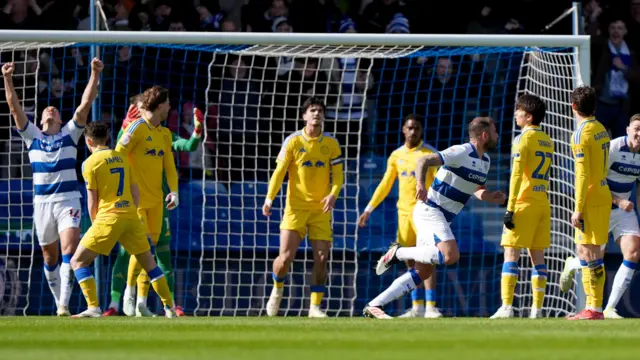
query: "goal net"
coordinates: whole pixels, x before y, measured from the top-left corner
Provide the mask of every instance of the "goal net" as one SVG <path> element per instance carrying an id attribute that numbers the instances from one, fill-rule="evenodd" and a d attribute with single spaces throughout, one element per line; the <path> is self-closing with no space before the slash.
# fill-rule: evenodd
<path id="1" fill-rule="evenodd" d="M 196 45 L 196 33 L 154 42 L 162 34 L 124 34 L 116 32 L 99 38 L 66 35 L 69 42 L 55 41 L 49 33 L 41 41 L 35 31 L 31 42 L 0 42 L 0 62 L 16 61 L 15 85 L 28 113 L 37 124 L 40 112 L 49 104 L 59 108 L 64 120 L 72 118 L 89 75 L 89 46 L 96 45 L 105 64 L 95 118 L 112 121 L 114 139 L 129 106 L 129 98 L 156 84 L 169 88 L 172 109 L 164 126 L 187 139 L 193 130 L 192 111 L 196 106 L 205 112 L 206 132 L 201 146 L 192 153 L 175 153 L 180 180 L 180 206 L 170 214 L 176 302 L 192 315 L 265 315 L 264 309 L 272 286 L 271 266 L 279 250 L 279 225 L 284 208 L 286 179 L 274 203 L 273 216 L 264 218 L 261 210 L 276 157 L 285 138 L 303 127 L 299 107 L 310 96 L 320 97 L 328 104 L 324 131 L 339 140 L 345 159 L 345 182 L 332 217 L 334 234 L 323 306 L 331 316 L 358 316 L 365 304 L 404 270 L 400 267 L 379 278 L 373 271 L 374 264 L 397 235 L 397 186 L 373 213 L 368 225 L 360 229 L 356 222 L 385 172 L 388 155 L 403 144 L 401 121 L 408 113 L 425 116 L 424 141 L 439 149 L 468 141 L 466 126 L 474 116 L 492 116 L 496 121 L 501 140 L 493 153 L 489 187 L 508 191 L 511 139 L 518 134 L 513 121 L 515 98 L 524 92 L 542 96 L 549 108 L 545 128 L 557 145 L 551 178 L 551 201 L 553 208 L 552 248 L 546 253 L 550 276 L 544 308 L 551 317 L 575 311 L 576 295 L 560 293 L 558 281 L 564 259 L 574 251 L 569 221 L 572 205 L 573 178 L 569 136 L 574 127 L 568 95 L 580 78 L 573 48 L 583 43 L 582 37 L 552 37 L 556 42 L 541 42 L 532 37 L 484 37 L 478 41 L 456 37 L 424 36 L 423 46 L 408 37 L 394 45 L 388 40 L 367 41 L 364 37 L 322 38 L 298 42 L 296 36 L 254 34 L 253 41 L 240 42 L 233 34 L 216 39 L 220 44 Z M 2 91 L 0 109 L 0 231 L 0 309 L 1 313 L 51 314 L 56 310 L 43 275 L 41 254 L 32 230 L 32 176 L 26 150 L 14 128 Z M 445 316 L 487 316 L 500 306 L 501 233 L 503 209 L 472 200 L 452 224 L 463 257 L 457 265 L 437 268 L 436 302 Z M 288 275 L 280 315 L 304 316 L 309 306 L 310 278 L 313 260 L 310 244 L 304 240 Z M 106 305 L 110 299 L 111 268 L 117 248 L 110 257 L 102 257 L 96 270 L 101 303 Z M 531 305 L 529 264 L 523 263 L 515 305 L 518 314 L 525 316 Z M 402 299 L 390 305 L 390 313 L 401 313 L 411 301 Z M 85 305 L 77 286 L 71 303 L 72 312 Z M 81 143 L 78 165 L 89 155 Z M 84 209 L 83 231 L 91 224 Z"/>

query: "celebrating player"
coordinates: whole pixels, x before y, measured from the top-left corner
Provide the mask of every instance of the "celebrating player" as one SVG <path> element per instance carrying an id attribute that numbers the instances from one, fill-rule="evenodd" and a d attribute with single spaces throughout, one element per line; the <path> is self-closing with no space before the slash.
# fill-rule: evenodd
<path id="1" fill-rule="evenodd" d="M 481 200 L 497 204 L 504 204 L 507 195 L 500 191 L 489 191 L 484 188 L 490 166 L 488 151 L 496 147 L 498 137 L 493 119 L 486 117 L 479 117 L 472 120 L 468 127 L 471 142 L 461 145 L 455 145 L 441 152 L 426 155 L 419 159 L 417 167 L 416 197 L 419 201 L 414 208 L 413 218 L 417 231 L 417 247 L 402 247 L 395 243 L 379 261 L 376 270 L 379 276 L 397 262 L 411 260 L 415 261 L 414 267 L 398 278 L 383 292 L 365 307 L 363 315 L 380 319 L 392 318 L 383 311 L 382 307 L 417 287 L 423 281 L 431 275 L 434 265 L 442 264 L 451 265 L 459 260 L 459 250 L 450 226 L 453 219 L 462 209 L 472 194 Z M 431 187 L 427 191 L 425 186 L 428 167 L 441 166 Z"/>
<path id="2" fill-rule="evenodd" d="M 610 138 L 605 128 L 594 116 L 597 99 L 595 90 L 587 85 L 575 89 L 571 95 L 572 109 L 577 121 L 577 129 L 571 137 L 571 144 L 575 161 L 575 209 L 570 221 L 575 228 L 575 240 L 582 267 L 582 280 L 587 300 L 585 309 L 576 315 L 569 317 L 570 320 L 600 320 L 604 319 L 602 308 L 605 279 L 605 270 L 601 246 L 606 244 L 608 240 L 608 231 L 612 202 L 612 196 L 606 179 L 609 165 Z"/>
<path id="3" fill-rule="evenodd" d="M 79 241 L 80 234 L 81 208 L 76 171 L 77 144 L 82 134 L 92 103 L 97 96 L 100 74 L 104 67 L 101 61 L 96 58 L 91 61 L 91 76 L 83 94 L 81 103 L 75 112 L 73 119 L 63 127 L 58 109 L 50 105 L 43 111 L 41 120 L 42 130 L 29 122 L 15 90 L 12 77 L 16 66 L 12 63 L 4 64 L 2 68 L 6 98 L 17 128 L 27 147 L 33 175 L 34 191 L 34 223 L 39 243 L 42 249 L 45 266 L 44 273 L 57 305 L 57 316 L 70 316 L 68 306 L 73 285 L 73 276 L 70 261 Z M 62 264 L 58 268 L 59 246 L 62 251 Z"/>
<path id="4" fill-rule="evenodd" d="M 116 151 L 128 155 L 134 176 L 138 179 L 140 186 L 140 204 L 137 210 L 138 215 L 147 228 L 152 245 L 152 254 L 159 239 L 163 220 L 163 198 L 167 203 L 166 209 L 171 210 L 178 206 L 178 186 L 177 173 L 171 148 L 171 131 L 159 124 L 166 120 L 170 107 L 167 90 L 160 86 L 154 86 L 143 93 L 141 110 L 142 118 L 130 124 L 116 146 Z M 123 310 L 127 316 L 153 316 L 146 306 L 149 285 L 149 275 L 144 271 L 140 272 L 140 265 L 135 257 L 131 257 L 129 265 Z M 163 195 L 163 172 L 166 177 L 170 192 L 165 198 Z M 134 296 L 136 279 L 140 288 L 137 293 L 137 302 Z"/>
<path id="5" fill-rule="evenodd" d="M 615 276 L 607 304 L 603 313 L 606 319 L 623 319 L 617 314 L 616 306 L 629 285 L 640 260 L 640 230 L 633 202 L 629 200 L 634 186 L 636 186 L 636 203 L 640 203 L 640 159 L 637 155 L 640 151 L 640 113 L 631 117 L 626 136 L 614 139 L 611 143 L 609 155 L 609 167 L 607 175 L 607 182 L 612 195 L 613 208 L 609 220 L 609 230 L 620 247 L 623 255 L 623 261 Z M 573 274 L 582 267 L 581 262 L 578 258 L 568 257 L 560 279 L 561 290 L 566 293 L 573 284 Z M 604 251 L 607 246 L 603 245 L 600 250 Z"/>
<path id="6" fill-rule="evenodd" d="M 272 277 L 274 284 L 266 309 L 268 316 L 276 316 L 283 296 L 285 278 L 295 258 L 296 252 L 302 240 L 308 235 L 313 251 L 314 264 L 311 279 L 311 304 L 308 317 L 323 317 L 327 316 L 320 308 L 325 289 L 326 275 L 326 266 L 333 237 L 331 225 L 331 214 L 343 184 L 343 160 L 339 142 L 329 134 L 321 132 L 326 110 L 325 104 L 319 99 L 313 97 L 306 100 L 302 107 L 302 116 L 307 125 L 302 130 L 294 133 L 286 138 L 277 159 L 277 166 L 269 183 L 268 191 L 262 211 L 265 216 L 270 216 L 272 204 L 288 171 L 289 176 L 284 217 L 280 226 L 280 251 L 278 257 L 274 260 Z"/>
<path id="7" fill-rule="evenodd" d="M 88 124 L 85 129 L 85 140 L 88 148 L 92 154 L 82 165 L 82 172 L 87 188 L 87 206 L 92 225 L 84 236 L 71 260 L 76 279 L 80 285 L 88 305 L 88 309 L 73 317 L 101 317 L 102 313 L 99 306 L 95 280 L 90 266 L 95 258 L 100 254 L 108 256 L 117 241 L 131 253 L 148 273 L 154 288 L 164 303 L 166 317 L 171 318 L 175 317 L 171 295 L 164 274 L 153 259 L 145 229 L 136 212 L 139 202 L 140 195 L 136 179 L 125 155 L 110 149 L 106 146 L 109 137 L 110 125 L 101 121 Z"/>
<path id="8" fill-rule="evenodd" d="M 424 155 L 437 153 L 436 149 L 422 141 L 423 128 L 421 116 L 411 114 L 405 118 L 402 130 L 405 137 L 405 145 L 392 152 L 387 162 L 387 168 L 383 178 L 378 186 L 365 210 L 358 220 L 359 226 L 364 228 L 373 210 L 384 200 L 389 193 L 396 179 L 399 178 L 398 223 L 397 242 L 402 246 L 407 247 L 416 246 L 416 236 L 412 213 L 417 200 L 415 195 L 416 189 L 416 179 L 415 172 L 417 160 Z M 424 289 L 415 288 L 411 293 L 413 308 L 400 317 L 415 317 L 438 318 L 443 316 L 435 306 L 435 271 L 424 283 Z M 437 167 L 429 167 L 425 183 L 426 189 L 431 186 L 435 178 Z M 413 262 L 406 262 L 409 268 L 413 267 Z M 425 307 L 425 291 L 426 293 L 426 310 Z"/>
<path id="9" fill-rule="evenodd" d="M 552 163 L 554 150 L 552 141 L 548 135 L 541 130 L 540 125 L 546 113 L 546 106 L 538 96 L 526 94 L 518 98 L 516 106 L 516 122 L 523 132 L 514 139 L 512 147 L 513 164 L 511 173 L 509 198 L 504 220 L 504 228 L 501 244 L 504 248 L 504 261 L 502 269 L 501 283 L 502 305 L 490 319 L 514 317 L 512 306 L 518 275 L 518 263 L 522 248 L 528 249 L 533 268 L 532 280 L 533 301 L 530 318 L 542 317 L 542 308 L 547 278 L 547 270 L 544 259 L 544 250 L 550 246 L 550 224 L 551 212 L 547 192 L 549 188 L 549 175 Z"/>
<path id="10" fill-rule="evenodd" d="M 168 210 L 163 207 L 163 215 L 162 228 L 160 233 L 155 255 L 159 266 L 165 275 L 175 304 L 174 289 L 174 278 L 170 248 L 171 238 L 171 232 L 169 226 L 170 222 Z M 121 245 L 112 272 L 111 295 L 111 302 L 104 316 L 113 316 L 118 314 L 122 290 L 125 286 L 130 256 Z M 203 127 L 203 113 L 198 109 L 194 107 L 194 130 L 192 136 L 188 139 L 184 139 L 175 133 L 171 132 L 172 138 L 172 149 L 177 152 L 194 152 L 200 144 Z M 140 118 L 140 110 L 142 107 L 142 93 L 131 98 L 131 103 L 126 117 L 118 134 L 118 142 L 129 125 Z M 163 175 L 163 196 L 167 196 L 169 192 L 166 177 Z M 185 316 L 181 307 L 175 305 L 175 311 L 178 316 Z M 135 292 L 135 287 L 129 290 Z M 142 285 L 148 287 L 147 282 Z"/>

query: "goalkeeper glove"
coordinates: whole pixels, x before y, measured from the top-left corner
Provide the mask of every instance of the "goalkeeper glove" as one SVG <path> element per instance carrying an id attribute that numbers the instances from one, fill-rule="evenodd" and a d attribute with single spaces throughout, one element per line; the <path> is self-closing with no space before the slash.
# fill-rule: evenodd
<path id="1" fill-rule="evenodd" d="M 513 220 L 514 212 L 510 211 L 507 211 L 504 216 L 503 222 L 505 227 L 510 230 L 514 229 L 515 227 Z"/>
<path id="2" fill-rule="evenodd" d="M 126 129 L 130 123 L 139 119 L 140 119 L 141 115 L 139 111 L 139 110 L 135 104 L 131 104 L 129 108 L 125 118 L 123 122 L 122 127 L 124 129 Z"/>
<path id="3" fill-rule="evenodd" d="M 173 192 L 172 192 L 168 194 L 165 200 L 167 202 L 168 202 L 167 208 L 168 210 L 172 210 L 176 208 L 179 204 L 179 197 L 177 193 Z"/>
<path id="4" fill-rule="evenodd" d="M 193 119 L 194 123 L 194 127 L 193 136 L 199 139 L 202 135 L 203 125 L 204 121 L 204 117 L 202 111 L 197 108 L 194 108 L 194 115 Z"/>

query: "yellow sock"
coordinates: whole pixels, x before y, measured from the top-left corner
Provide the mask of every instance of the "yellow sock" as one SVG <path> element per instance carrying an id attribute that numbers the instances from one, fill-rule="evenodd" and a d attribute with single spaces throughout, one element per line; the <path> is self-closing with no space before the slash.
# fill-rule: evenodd
<path id="1" fill-rule="evenodd" d="M 502 306 L 512 306 L 514 297 L 515 287 L 517 283 L 518 275 L 518 266 L 516 262 L 504 262 L 502 269 L 501 282 L 501 288 Z"/>
<path id="2" fill-rule="evenodd" d="M 544 298 L 546 286 L 547 278 L 547 269 L 545 264 L 539 264 L 541 265 L 536 265 L 533 271 L 531 280 L 532 284 L 532 290 L 533 302 L 532 307 L 538 309 L 542 309 Z"/>
<path id="3" fill-rule="evenodd" d="M 139 275 L 137 279 L 137 292 L 138 296 L 147 297 L 150 289 L 151 284 L 150 282 L 150 278 L 146 271 L 142 270 Z"/>
<path id="4" fill-rule="evenodd" d="M 127 276 L 127 285 L 130 286 L 135 286 L 137 281 L 137 279 L 142 269 L 141 266 L 137 260 L 135 256 L 131 256 L 130 258 Z"/>
<path id="5" fill-rule="evenodd" d="M 324 295 L 325 290 L 325 286 L 323 285 L 312 285 L 311 288 L 311 305 L 314 306 L 320 306 Z"/>
<path id="6" fill-rule="evenodd" d="M 74 274 L 80 286 L 89 308 L 99 308 L 99 300 L 98 300 L 96 283 L 92 271 L 89 267 L 85 267 L 74 270 Z"/>
<path id="7" fill-rule="evenodd" d="M 282 278 L 278 277 L 275 273 L 272 273 L 272 277 L 274 285 L 274 287 L 280 289 L 284 287 L 285 278 L 284 277 Z"/>
<path id="8" fill-rule="evenodd" d="M 586 298 L 585 305 L 585 309 L 593 309 L 593 301 L 591 293 L 591 275 L 588 267 L 586 261 L 581 260 L 582 270 L 581 268 L 582 283 Z"/>
<path id="9" fill-rule="evenodd" d="M 602 311 L 604 296 L 604 289 L 606 278 L 605 273 L 605 269 L 603 259 L 599 259 L 592 262 L 590 262 L 588 266 L 590 275 L 590 286 L 592 301 L 592 306 L 594 310 L 598 311 Z"/>
<path id="10" fill-rule="evenodd" d="M 158 267 L 148 272 L 149 274 L 151 284 L 163 303 L 166 307 L 173 308 L 174 306 L 173 300 L 168 285 L 167 281 L 162 270 Z"/>

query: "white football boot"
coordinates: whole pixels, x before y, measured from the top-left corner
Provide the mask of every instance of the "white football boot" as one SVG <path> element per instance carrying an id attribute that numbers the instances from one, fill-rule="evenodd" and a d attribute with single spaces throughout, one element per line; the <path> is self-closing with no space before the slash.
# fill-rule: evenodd
<path id="1" fill-rule="evenodd" d="M 531 308 L 531 310 L 529 316 L 530 319 L 535 319 L 542 318 L 544 317 L 542 311 L 542 309 Z"/>
<path id="2" fill-rule="evenodd" d="M 98 318 L 102 317 L 102 312 L 100 308 L 96 308 L 89 308 L 86 310 L 78 314 L 71 316 L 73 318 Z"/>
<path id="3" fill-rule="evenodd" d="M 130 292 L 127 288 L 124 293 L 123 300 L 123 311 L 126 316 L 135 316 L 136 314 L 136 297 L 135 290 Z"/>
<path id="4" fill-rule="evenodd" d="M 394 319 L 383 311 L 380 307 L 370 306 L 366 306 L 363 311 L 363 315 L 366 317 L 380 319 Z"/>
<path id="5" fill-rule="evenodd" d="M 514 315 L 512 306 L 501 306 L 494 315 L 491 316 L 490 319 L 500 319 L 513 318 Z"/>
<path id="6" fill-rule="evenodd" d="M 70 316 L 71 315 L 69 310 L 68 307 L 60 305 L 61 306 L 58 306 L 56 314 L 61 317 L 68 316 Z"/>
<path id="7" fill-rule="evenodd" d="M 400 318 L 418 318 L 425 317 L 425 308 L 426 307 L 423 306 L 416 308 L 411 308 L 401 315 L 397 317 Z"/>
<path id="8" fill-rule="evenodd" d="M 311 318 L 327 318 L 328 316 L 321 310 L 319 306 L 312 306 L 309 308 L 308 317 Z"/>
<path id="9" fill-rule="evenodd" d="M 165 312 L 165 317 L 168 318 L 177 318 L 177 314 L 176 314 L 175 310 L 169 307 L 165 306 L 164 310 Z"/>
<path id="10" fill-rule="evenodd" d="M 282 298 L 283 296 L 284 288 L 277 288 L 274 286 L 266 306 L 266 312 L 269 317 L 277 316 Z"/>
<path id="11" fill-rule="evenodd" d="M 560 288 L 563 293 L 568 292 L 572 287 L 575 274 L 575 269 L 572 269 L 570 265 L 571 261 L 575 258 L 573 256 L 569 256 L 565 261 L 563 270 L 560 277 Z"/>
<path id="12" fill-rule="evenodd" d="M 437 307 L 427 306 L 424 314 L 424 318 L 432 319 L 436 318 L 440 318 L 444 316 L 442 314 Z"/>
<path id="13" fill-rule="evenodd" d="M 142 303 L 138 303 L 136 306 L 135 316 L 138 317 L 156 317 L 156 314 L 155 314 L 148 309 L 146 305 Z"/>
<path id="14" fill-rule="evenodd" d="M 616 320 L 620 319 L 624 319 L 624 317 L 623 317 L 618 314 L 616 309 L 612 308 L 606 308 L 603 313 L 604 313 L 605 320 L 606 319 L 616 319 Z"/>
<path id="15" fill-rule="evenodd" d="M 381 275 L 385 272 L 395 264 L 399 262 L 396 256 L 396 250 L 401 246 L 396 243 L 391 245 L 389 249 L 379 260 L 376 267 L 376 274 Z"/>

